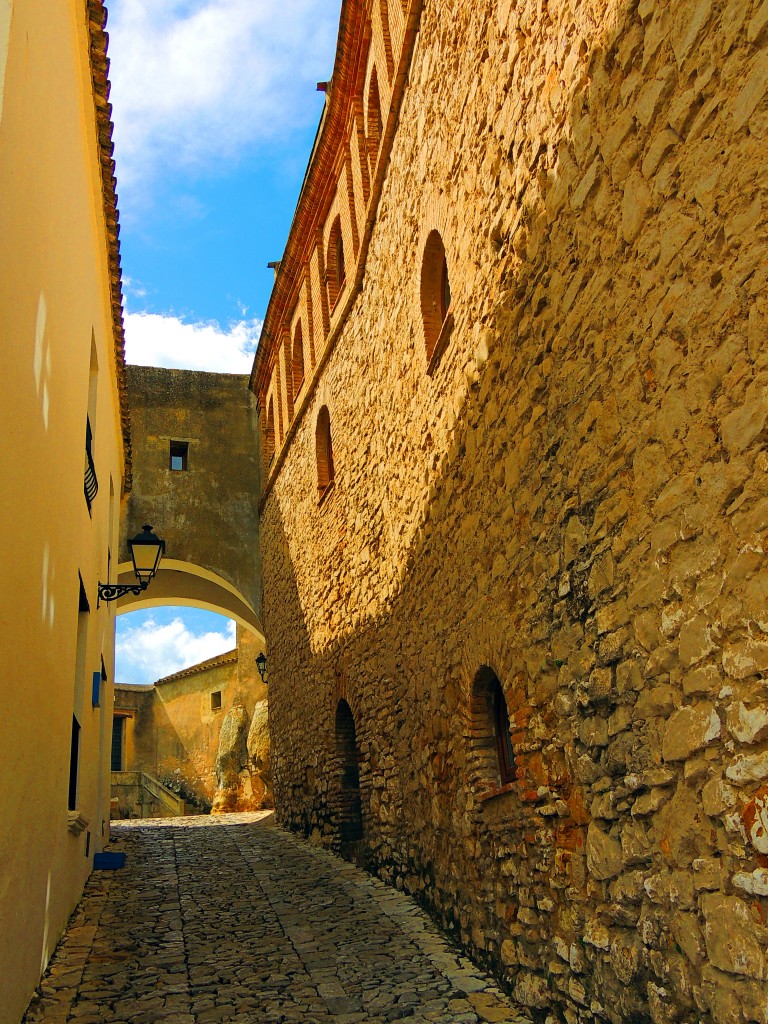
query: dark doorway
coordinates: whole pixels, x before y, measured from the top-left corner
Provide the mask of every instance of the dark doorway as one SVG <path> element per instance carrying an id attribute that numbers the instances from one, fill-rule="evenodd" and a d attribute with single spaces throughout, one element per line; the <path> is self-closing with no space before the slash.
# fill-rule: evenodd
<path id="1" fill-rule="evenodd" d="M 337 706 L 335 729 L 339 776 L 338 801 L 337 809 L 342 855 L 356 859 L 350 845 L 359 843 L 363 836 L 363 827 L 359 772 L 360 755 L 357 743 L 354 719 L 348 703 L 342 699 Z"/>

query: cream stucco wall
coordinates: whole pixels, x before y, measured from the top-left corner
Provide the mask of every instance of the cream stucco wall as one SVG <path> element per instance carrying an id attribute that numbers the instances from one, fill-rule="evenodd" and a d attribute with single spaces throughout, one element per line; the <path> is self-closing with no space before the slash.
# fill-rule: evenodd
<path id="1" fill-rule="evenodd" d="M 11 7 L 6 61 L 0 62 L 3 86 L 0 128 L 0 489 L 0 525 L 4 555 L 0 608 L 6 641 L 0 654 L 4 702 L 0 728 L 0 1024 L 17 1023 L 92 868 L 92 856 L 107 840 L 109 812 L 109 731 L 113 708 L 110 683 L 97 709 L 91 706 L 91 679 L 103 662 L 110 680 L 113 673 L 113 608 L 97 605 L 97 582 L 106 580 L 110 542 L 116 566 L 119 507 L 124 473 L 98 146 L 91 83 L 87 13 L 84 0 L 15 0 Z M 98 367 L 96 399 L 90 399 L 99 490 L 89 514 L 83 491 L 85 428 L 89 402 L 92 338 Z M 89 824 L 78 836 L 69 831 L 68 795 L 72 713 L 81 724 L 77 809 Z M 81 658 L 77 658 L 80 575 L 91 611 L 81 617 Z"/>

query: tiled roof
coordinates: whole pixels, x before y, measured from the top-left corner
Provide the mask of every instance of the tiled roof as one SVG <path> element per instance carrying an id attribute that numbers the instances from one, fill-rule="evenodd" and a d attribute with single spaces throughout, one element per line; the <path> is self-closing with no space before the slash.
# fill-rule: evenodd
<path id="1" fill-rule="evenodd" d="M 208 669 L 232 663 L 236 663 L 238 659 L 238 653 L 237 648 L 211 658 L 170 675 L 157 680 L 155 685 L 160 685 L 199 673 Z"/>
<path id="2" fill-rule="evenodd" d="M 120 247 L 119 242 L 119 220 L 112 135 L 113 125 L 111 118 L 112 108 L 109 102 L 110 83 L 108 78 L 109 62 L 107 56 L 108 36 L 105 30 L 107 13 L 103 0 L 86 0 L 90 38 L 90 62 L 97 135 L 99 147 L 103 207 L 105 220 L 111 307 L 117 381 L 125 461 L 124 492 L 130 491 L 132 484 L 132 450 L 130 430 L 130 418 L 125 378 L 125 355 Z"/>

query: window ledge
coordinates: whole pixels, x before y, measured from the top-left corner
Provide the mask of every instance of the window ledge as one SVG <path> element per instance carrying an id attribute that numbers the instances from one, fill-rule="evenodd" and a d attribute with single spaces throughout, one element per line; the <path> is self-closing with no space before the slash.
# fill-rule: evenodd
<path id="1" fill-rule="evenodd" d="M 318 507 L 322 506 L 325 502 L 328 495 L 334 491 L 335 487 L 335 479 L 330 481 L 320 493 L 318 499 Z"/>
<path id="2" fill-rule="evenodd" d="M 428 376 L 433 376 L 439 362 L 449 342 L 455 323 L 454 316 L 450 308 L 443 322 L 433 351 L 428 364 L 427 371 Z"/>
<path id="3" fill-rule="evenodd" d="M 502 796 L 516 791 L 517 785 L 515 781 L 511 781 L 502 785 L 482 792 L 477 795 L 476 799 L 478 803 L 482 804 Z"/>
<path id="4" fill-rule="evenodd" d="M 80 835 L 87 827 L 89 823 L 87 819 L 83 816 L 81 812 L 75 809 L 68 811 L 68 831 L 75 836 Z"/>

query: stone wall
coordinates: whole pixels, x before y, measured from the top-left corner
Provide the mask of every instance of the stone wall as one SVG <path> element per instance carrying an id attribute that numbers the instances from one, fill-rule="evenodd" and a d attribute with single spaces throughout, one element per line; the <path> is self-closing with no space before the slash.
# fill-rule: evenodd
<path id="1" fill-rule="evenodd" d="M 150 523 L 167 544 L 159 575 L 146 595 L 121 601 L 121 610 L 153 603 L 194 603 L 236 618 L 241 624 L 260 630 L 261 568 L 259 549 L 257 500 L 260 483 L 255 404 L 245 376 L 131 365 L 126 369 L 136 467 L 134 485 L 121 520 L 120 562 L 131 562 L 126 541 L 140 531 L 144 523 Z M 187 446 L 184 462 L 171 464 L 172 446 Z"/>
<path id="2" fill-rule="evenodd" d="M 414 893 L 529 1007 L 567 1021 L 768 1021 L 765 991 L 768 905 L 768 632 L 764 546 L 767 523 L 766 165 L 768 5 L 756 0 L 520 3 L 428 2 L 423 9 L 360 291 L 321 361 L 266 483 L 261 516 L 273 766 L 278 813 L 290 827 L 366 860 L 379 875 Z M 452 292 L 443 354 L 428 364 L 420 304 L 422 258 L 432 229 L 443 239 Z M 489 668 L 501 682 L 509 714 L 516 775 L 511 783 L 499 777 L 486 686 Z M 329 408 L 336 482 L 318 498 L 315 426 L 322 406 Z M 349 843 L 351 817 L 355 761 L 363 839 Z"/>

